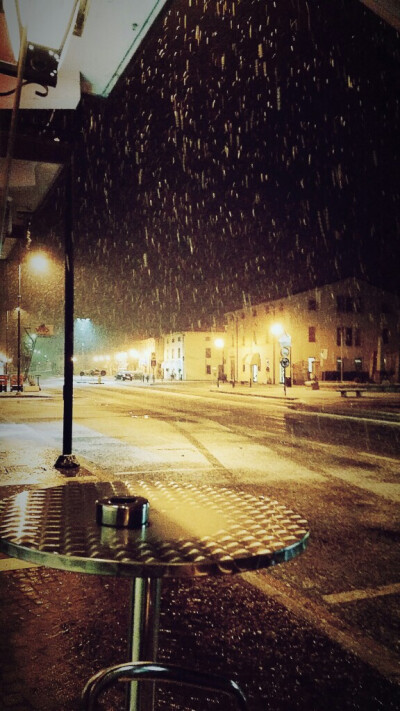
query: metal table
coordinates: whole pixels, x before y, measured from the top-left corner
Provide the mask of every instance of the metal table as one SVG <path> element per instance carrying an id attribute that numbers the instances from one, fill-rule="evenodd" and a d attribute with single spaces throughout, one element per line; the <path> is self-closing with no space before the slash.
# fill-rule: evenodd
<path id="1" fill-rule="evenodd" d="M 2 501 L 0 511 L 0 550 L 9 555 L 49 567 L 82 573 L 132 578 L 131 608 L 129 638 L 129 654 L 132 661 L 156 660 L 158 636 L 162 577 L 185 577 L 230 574 L 272 566 L 292 559 L 305 549 L 309 534 L 306 520 L 276 501 L 264 496 L 256 496 L 224 487 L 191 484 L 136 481 L 90 482 L 69 481 L 64 485 L 43 489 L 26 490 Z M 116 528 L 96 523 L 96 501 L 104 497 L 143 496 L 149 501 L 149 524 L 138 529 Z M 149 684 L 132 683 L 129 688 L 126 708 L 130 711 L 142 711 L 153 707 L 153 690 Z"/>

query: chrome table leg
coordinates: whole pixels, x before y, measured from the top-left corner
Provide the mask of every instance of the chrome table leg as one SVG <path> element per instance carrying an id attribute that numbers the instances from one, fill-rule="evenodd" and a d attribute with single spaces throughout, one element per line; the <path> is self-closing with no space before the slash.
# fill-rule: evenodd
<path id="1" fill-rule="evenodd" d="M 158 638 L 161 590 L 161 579 L 145 578 L 137 578 L 132 581 L 130 618 L 129 661 L 156 661 L 158 645 Z M 126 705 L 127 711 L 154 711 L 154 682 L 131 682 L 127 688 L 127 701 Z"/>

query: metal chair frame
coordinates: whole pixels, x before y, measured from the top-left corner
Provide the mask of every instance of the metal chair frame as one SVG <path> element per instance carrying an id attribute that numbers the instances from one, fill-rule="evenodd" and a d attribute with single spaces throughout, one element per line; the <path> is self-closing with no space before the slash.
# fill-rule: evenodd
<path id="1" fill-rule="evenodd" d="M 237 683 L 232 680 L 213 674 L 197 671 L 174 665 L 151 662 L 130 662 L 112 666 L 100 671 L 89 679 L 82 693 L 82 711 L 95 711 L 98 698 L 100 694 L 116 682 L 149 681 L 157 681 L 194 687 L 209 691 L 213 691 L 230 696 L 234 700 L 239 711 L 248 711 L 246 698 Z"/>

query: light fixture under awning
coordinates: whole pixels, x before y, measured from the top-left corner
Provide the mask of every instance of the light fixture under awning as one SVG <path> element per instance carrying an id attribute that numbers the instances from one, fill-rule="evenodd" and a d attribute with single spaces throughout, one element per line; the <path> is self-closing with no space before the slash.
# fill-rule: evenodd
<path id="1" fill-rule="evenodd" d="M 79 0 L 64 0 L 60 2 L 48 0 L 3 0 L 3 7 L 6 18 L 8 34 L 15 60 L 18 61 L 23 30 L 25 27 L 27 40 L 24 78 L 29 81 L 33 81 L 46 86 L 56 86 L 59 68 L 64 58 L 68 40 L 74 27 L 79 7 Z"/>

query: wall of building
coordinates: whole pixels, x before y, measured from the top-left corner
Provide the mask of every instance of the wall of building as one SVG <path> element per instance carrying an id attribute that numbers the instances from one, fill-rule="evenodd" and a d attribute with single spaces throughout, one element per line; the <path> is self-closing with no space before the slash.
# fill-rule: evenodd
<path id="1" fill-rule="evenodd" d="M 290 364 L 285 374 L 295 383 L 301 383 L 313 376 L 322 379 L 343 376 L 347 379 L 368 377 L 373 380 L 380 380 L 385 377 L 395 380 L 399 380 L 399 302 L 390 294 L 357 279 L 348 279 L 270 302 L 266 302 L 227 314 L 226 340 L 229 345 L 227 352 L 228 372 L 233 373 L 238 381 L 256 381 L 267 383 L 282 382 L 284 373 L 280 365 L 281 355 L 281 341 L 285 333 L 290 336 Z M 281 337 L 272 334 L 273 329 L 278 323 L 282 326 L 283 333 Z M 341 370 L 341 359 L 343 364 L 343 374 Z"/>
<path id="2" fill-rule="evenodd" d="M 225 342 L 225 332 L 206 332 L 186 331 L 171 333 L 164 337 L 164 357 L 162 367 L 165 379 L 199 380 L 208 381 L 216 380 L 221 373 L 222 367 L 222 361 L 225 357 L 224 347 L 215 345 L 219 338 Z"/>

